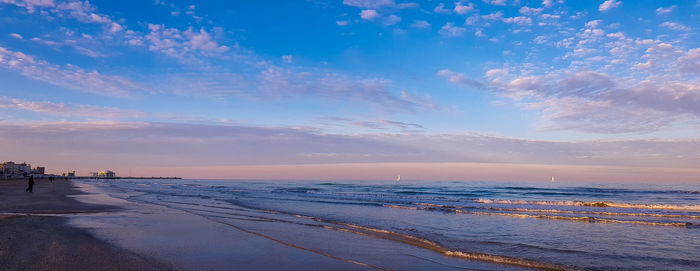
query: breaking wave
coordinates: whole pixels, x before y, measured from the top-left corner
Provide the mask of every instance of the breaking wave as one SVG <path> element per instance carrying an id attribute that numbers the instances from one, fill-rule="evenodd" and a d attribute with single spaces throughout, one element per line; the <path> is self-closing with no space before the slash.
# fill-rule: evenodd
<path id="1" fill-rule="evenodd" d="M 561 206 L 574 206 L 597 207 L 627 208 L 636 209 L 653 209 L 672 210 L 676 210 L 700 212 L 700 205 L 682 205 L 660 204 L 643 204 L 619 203 L 604 201 L 593 201 L 589 202 L 583 201 L 542 201 L 520 200 L 502 200 L 482 199 L 473 200 L 475 203 L 488 204 L 519 205 L 538 205 Z"/>

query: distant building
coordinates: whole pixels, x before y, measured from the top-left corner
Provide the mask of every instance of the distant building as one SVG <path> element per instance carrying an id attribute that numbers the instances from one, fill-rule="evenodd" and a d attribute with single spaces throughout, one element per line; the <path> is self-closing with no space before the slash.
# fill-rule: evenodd
<path id="1" fill-rule="evenodd" d="M 75 177 L 76 175 L 75 171 L 70 171 L 72 172 L 67 172 L 62 174 L 62 176 L 67 177 Z"/>
<path id="2" fill-rule="evenodd" d="M 96 178 L 112 178 L 116 177 L 116 173 L 112 171 L 108 170 L 102 170 L 104 171 L 95 172 L 91 172 L 90 171 L 89 176 Z"/>
<path id="3" fill-rule="evenodd" d="M 31 166 L 30 164 L 24 163 L 18 164 L 11 161 L 7 162 L 2 163 L 2 175 L 8 176 L 27 175 L 32 173 Z"/>
<path id="4" fill-rule="evenodd" d="M 44 175 L 45 173 L 45 167 L 36 167 L 33 171 L 32 169 L 32 174 Z"/>
<path id="5" fill-rule="evenodd" d="M 116 173 L 112 171 L 108 170 L 104 170 L 97 173 L 97 175 L 98 178 L 114 178 L 116 175 Z"/>

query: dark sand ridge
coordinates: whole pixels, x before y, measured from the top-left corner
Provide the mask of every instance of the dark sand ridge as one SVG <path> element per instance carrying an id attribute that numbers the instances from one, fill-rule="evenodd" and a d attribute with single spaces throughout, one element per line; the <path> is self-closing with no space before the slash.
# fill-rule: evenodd
<path id="1" fill-rule="evenodd" d="M 169 270 L 169 267 L 153 259 L 120 248 L 94 237 L 86 231 L 66 225 L 68 218 L 54 215 L 59 214 L 70 214 L 108 212 L 116 209 L 111 206 L 87 204 L 76 201 L 68 196 L 82 193 L 73 188 L 70 181 L 62 180 L 49 181 L 42 179 L 35 182 L 34 193 L 26 193 L 27 180 L 0 180 L 0 269 L 5 270 Z"/>

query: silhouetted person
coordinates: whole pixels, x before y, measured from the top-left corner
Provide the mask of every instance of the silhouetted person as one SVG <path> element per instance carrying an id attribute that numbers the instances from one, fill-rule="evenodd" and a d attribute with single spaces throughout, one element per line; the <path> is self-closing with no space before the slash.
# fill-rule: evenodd
<path id="1" fill-rule="evenodd" d="M 51 176 L 49 178 L 50 182 L 53 182 L 54 178 L 55 177 Z"/>
<path id="2" fill-rule="evenodd" d="M 28 182 L 28 187 L 25 191 L 32 193 L 33 193 L 33 190 L 34 180 L 33 176 L 30 176 Z"/>

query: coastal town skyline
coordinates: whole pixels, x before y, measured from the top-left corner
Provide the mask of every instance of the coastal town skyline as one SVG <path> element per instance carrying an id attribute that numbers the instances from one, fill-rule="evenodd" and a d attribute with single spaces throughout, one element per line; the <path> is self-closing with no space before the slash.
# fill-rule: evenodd
<path id="1" fill-rule="evenodd" d="M 30 176 L 41 177 L 102 177 L 111 178 L 116 177 L 116 173 L 110 170 L 106 170 L 92 171 L 82 176 L 76 174 L 76 170 L 68 171 L 58 171 L 49 169 L 47 172 L 46 166 L 36 166 L 32 167 L 32 164 L 26 161 L 20 162 L 22 163 L 11 161 L 4 161 L 0 160 L 0 179 L 15 179 L 26 178 Z"/>
<path id="2" fill-rule="evenodd" d="M 75 170 L 82 175 L 105 167 L 124 175 L 220 179 L 395 180 L 397 175 L 406 180 L 521 180 L 548 181 L 553 175 L 563 182 L 700 182 L 700 45 L 698 36 L 700 1 L 643 1 L 485 0 L 481 1 L 317 0 L 218 3 L 156 0 L 128 2 L 55 0 L 0 0 L 0 72 L 0 160 L 28 161 L 45 166 L 54 174 Z"/>

